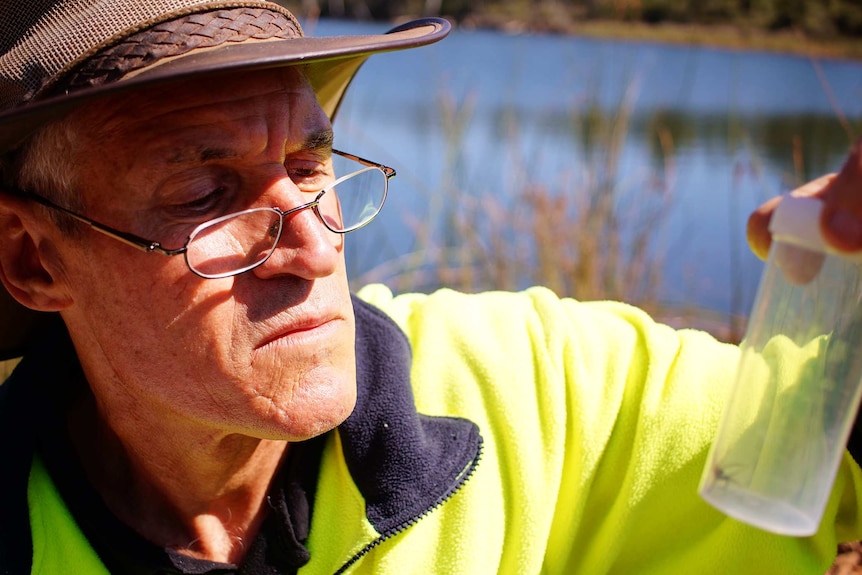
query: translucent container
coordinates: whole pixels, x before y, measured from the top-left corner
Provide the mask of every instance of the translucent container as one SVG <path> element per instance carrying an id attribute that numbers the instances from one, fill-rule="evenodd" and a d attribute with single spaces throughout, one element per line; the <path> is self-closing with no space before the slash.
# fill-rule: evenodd
<path id="1" fill-rule="evenodd" d="M 831 252 L 820 234 L 819 221 L 822 205 L 818 199 L 785 197 L 773 215 L 770 226 L 773 241 L 741 348 L 741 358 L 731 396 L 726 405 L 698 488 L 702 497 L 725 514 L 760 528 L 784 535 L 807 536 L 817 532 L 857 411 L 862 389 L 862 314 L 859 259 Z"/>

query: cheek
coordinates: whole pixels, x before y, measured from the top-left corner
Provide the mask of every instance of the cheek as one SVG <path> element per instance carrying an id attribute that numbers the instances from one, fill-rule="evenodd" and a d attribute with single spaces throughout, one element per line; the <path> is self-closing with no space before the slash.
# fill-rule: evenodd
<path id="1" fill-rule="evenodd" d="M 173 365 L 175 374 L 192 360 L 201 360 L 201 355 L 212 355 L 219 350 L 205 348 L 207 335 L 218 331 L 222 338 L 231 334 L 229 327 L 212 325 L 230 314 L 226 304 L 229 300 L 226 290 L 216 281 L 204 283 L 188 272 L 181 257 L 165 258 L 160 254 L 118 253 L 113 266 L 90 265 L 85 273 L 75 275 L 80 279 L 74 287 L 76 315 L 88 324 L 88 329 L 111 363 L 117 366 L 124 365 L 126 370 L 136 369 L 150 377 L 167 374 L 162 369 L 165 364 Z"/>
<path id="2" fill-rule="evenodd" d="M 292 288 L 289 280 L 261 282 L 252 276 L 203 281 L 189 272 L 179 257 L 164 259 L 156 254 L 134 254 L 112 268 L 91 265 L 77 286 L 76 319 L 87 334 L 87 350 L 97 363 L 106 365 L 114 377 L 119 377 L 138 403 L 188 419 L 204 421 L 258 436 L 284 439 L 307 438 L 338 425 L 352 411 L 355 400 L 355 369 L 353 320 L 346 280 L 339 275 L 314 283 L 307 292 Z M 264 323 L 310 302 L 323 307 L 325 302 L 338 302 L 347 317 L 323 337 L 303 339 L 257 349 Z"/>

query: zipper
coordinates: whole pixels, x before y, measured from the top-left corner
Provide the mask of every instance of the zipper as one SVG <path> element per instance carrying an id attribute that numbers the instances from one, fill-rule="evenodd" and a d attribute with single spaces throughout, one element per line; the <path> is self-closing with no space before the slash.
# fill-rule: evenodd
<path id="1" fill-rule="evenodd" d="M 348 569 L 375 548 L 389 539 L 401 533 L 440 507 L 453 497 L 467 482 L 471 478 L 481 459 L 483 450 L 483 442 L 480 436 L 478 450 L 476 456 L 470 460 L 456 477 L 453 487 L 422 512 L 385 532 L 365 546 L 338 569 L 333 575 L 342 575 Z"/>

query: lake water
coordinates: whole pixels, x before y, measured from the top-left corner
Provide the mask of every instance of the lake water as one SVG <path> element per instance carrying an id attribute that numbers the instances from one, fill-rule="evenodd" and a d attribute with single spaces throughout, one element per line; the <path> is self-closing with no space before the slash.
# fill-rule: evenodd
<path id="1" fill-rule="evenodd" d="M 862 133 L 862 64 L 772 54 L 552 36 L 516 35 L 484 31 L 455 30 L 444 42 L 417 50 L 373 56 L 360 70 L 336 120 L 336 146 L 397 168 L 384 213 L 373 225 L 350 236 L 348 243 L 349 270 L 356 283 L 382 280 L 400 289 L 432 289 L 442 281 L 432 269 L 442 263 L 465 262 L 460 246 L 502 244 L 514 258 L 540 265 L 540 256 L 513 237 L 517 224 L 505 227 L 536 208 L 522 193 L 535 188 L 557 197 L 568 219 L 548 226 L 561 243 L 578 223 L 576 210 L 595 202 L 596 189 L 610 197 L 616 220 L 596 237 L 597 254 L 623 270 L 643 266 L 638 278 L 660 269 L 652 297 L 671 306 L 694 305 L 724 313 L 746 313 L 754 296 L 762 264 L 748 252 L 744 237 L 746 215 L 759 203 L 819 174 L 837 170 L 854 138 Z M 322 20 L 305 26 L 314 35 L 381 32 L 386 26 Z M 476 225 L 469 232 L 451 223 L 460 211 L 472 214 Z M 475 261 L 473 288 L 492 288 L 482 273 L 482 261 Z M 534 276 L 515 271 L 515 283 L 530 284 Z"/>

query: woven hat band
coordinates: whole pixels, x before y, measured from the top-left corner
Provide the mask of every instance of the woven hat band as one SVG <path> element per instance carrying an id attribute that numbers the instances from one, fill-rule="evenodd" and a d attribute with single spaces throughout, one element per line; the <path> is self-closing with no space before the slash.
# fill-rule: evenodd
<path id="1" fill-rule="evenodd" d="M 112 0 L 30 0 L 19 2 L 13 18 L 0 18 L 0 111 L 16 107 L 39 96 L 65 73 L 100 51 L 156 24 L 192 14 L 222 9 L 245 7 L 260 8 L 283 14 L 286 19 L 291 20 L 301 37 L 299 24 L 288 11 L 271 2 L 248 0 L 240 2 L 193 0 L 154 0 L 127 2 Z"/>
<path id="2" fill-rule="evenodd" d="M 296 21 L 280 13 L 266 9 L 242 7 L 187 15 L 157 24 L 150 28 L 132 35 L 90 57 L 82 64 L 73 70 L 46 93 L 51 94 L 71 92 L 117 80 L 130 73 L 152 65 L 162 59 L 182 55 L 197 49 L 212 48 L 227 43 L 255 40 L 286 39 L 301 37 L 302 33 Z"/>

